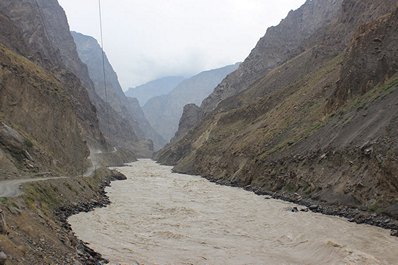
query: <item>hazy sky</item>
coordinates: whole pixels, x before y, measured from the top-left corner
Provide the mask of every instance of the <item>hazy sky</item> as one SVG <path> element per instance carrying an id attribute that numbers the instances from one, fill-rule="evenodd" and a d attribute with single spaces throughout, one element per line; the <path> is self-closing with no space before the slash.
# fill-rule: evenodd
<path id="1" fill-rule="evenodd" d="M 118 76 L 124 90 L 163 76 L 176 75 L 192 75 L 204 70 L 220 67 L 244 60 L 269 26 L 276 25 L 285 17 L 290 10 L 298 8 L 306 0 L 277 0 L 271 1 L 259 0 L 111 0 L 101 0 L 103 11 L 104 48 Z M 95 37 L 99 41 L 99 27 L 98 0 L 59 0 L 67 14 L 71 29 Z"/>

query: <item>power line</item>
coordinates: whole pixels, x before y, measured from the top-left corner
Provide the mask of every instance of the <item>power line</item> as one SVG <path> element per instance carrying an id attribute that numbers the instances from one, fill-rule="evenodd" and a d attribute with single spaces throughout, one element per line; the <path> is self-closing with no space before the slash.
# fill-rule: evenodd
<path id="1" fill-rule="evenodd" d="M 105 112 L 107 113 L 108 104 L 108 100 L 107 87 L 106 80 L 105 61 L 104 43 L 103 40 L 103 30 L 102 17 L 102 13 L 101 0 L 98 0 L 99 13 L 100 31 L 100 37 L 102 56 L 102 61 L 103 79 L 104 85 L 105 103 Z M 108 116 L 107 118 L 109 118 Z"/>

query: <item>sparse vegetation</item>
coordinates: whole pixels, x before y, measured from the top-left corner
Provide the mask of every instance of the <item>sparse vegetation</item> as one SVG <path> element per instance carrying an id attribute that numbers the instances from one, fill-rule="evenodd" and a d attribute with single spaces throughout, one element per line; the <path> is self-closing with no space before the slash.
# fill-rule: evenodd
<path id="1" fill-rule="evenodd" d="M 32 141 L 28 140 L 30 139 L 25 139 L 24 143 L 26 147 L 31 148 L 33 147 L 33 145 Z"/>

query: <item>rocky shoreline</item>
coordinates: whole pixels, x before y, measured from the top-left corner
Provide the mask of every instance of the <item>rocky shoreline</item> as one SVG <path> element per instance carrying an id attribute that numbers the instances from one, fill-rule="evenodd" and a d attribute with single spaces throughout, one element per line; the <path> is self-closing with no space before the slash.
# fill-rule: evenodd
<path id="1" fill-rule="evenodd" d="M 55 215 L 61 223 L 63 229 L 72 234 L 76 237 L 72 230 L 71 226 L 68 222 L 68 217 L 84 212 L 89 212 L 97 208 L 102 208 L 108 206 L 111 202 L 105 191 L 106 187 L 110 186 L 112 181 L 118 181 L 128 179 L 124 175 L 117 171 L 113 171 L 111 176 L 107 178 L 104 182 L 100 184 L 98 193 L 99 199 L 95 200 L 93 199 L 89 202 L 84 202 L 76 204 L 62 206 L 54 210 Z M 77 239 L 77 253 L 79 258 L 82 263 L 86 265 L 94 265 L 107 264 L 110 262 L 108 260 L 103 258 L 101 254 L 88 247 L 88 243 Z"/>
<path id="2" fill-rule="evenodd" d="M 76 177 L 53 179 L 28 183 L 22 187 L 23 194 L 19 197 L 9 198 L 0 198 L 1 225 L 0 234 L 0 264 L 13 265 L 50 264 L 105 264 L 109 262 L 82 241 L 77 238 L 67 221 L 69 216 L 83 212 L 87 212 L 99 207 L 105 207 L 111 203 L 105 191 L 106 187 L 110 186 L 112 181 L 127 179 L 124 175 L 118 172 L 104 168 L 98 168 L 91 177 Z"/>
<path id="3" fill-rule="evenodd" d="M 346 218 L 349 222 L 353 222 L 359 224 L 366 224 L 379 227 L 386 229 L 391 230 L 390 235 L 393 236 L 398 237 L 398 220 L 390 216 L 380 213 L 374 213 L 359 209 L 346 206 L 333 205 L 310 199 L 311 198 L 302 198 L 300 194 L 295 193 L 293 194 L 281 192 L 268 192 L 253 187 L 249 185 L 244 187 L 225 181 L 215 180 L 208 177 L 204 177 L 215 184 L 241 188 L 254 193 L 260 196 L 265 196 L 266 200 L 271 198 L 285 201 L 297 204 L 306 207 L 298 210 L 296 206 L 291 209 L 293 212 L 300 211 L 310 211 L 320 213 L 327 215 L 336 216 Z"/>

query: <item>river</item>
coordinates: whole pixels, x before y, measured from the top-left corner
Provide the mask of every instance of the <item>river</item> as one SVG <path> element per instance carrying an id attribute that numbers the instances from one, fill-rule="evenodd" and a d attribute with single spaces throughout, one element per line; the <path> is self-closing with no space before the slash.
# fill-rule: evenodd
<path id="1" fill-rule="evenodd" d="M 97 209 L 89 213 L 83 213 L 70 217 L 69 221 L 78 237 L 84 241 L 88 242 L 90 247 L 99 252 L 113 264 L 158 264 L 165 265 L 194 264 L 225 265 L 296 264 L 398 264 L 398 238 L 389 236 L 389 231 L 376 227 L 351 223 L 341 218 L 309 212 L 294 212 L 288 211 L 294 204 L 271 199 L 237 188 L 216 185 L 198 176 L 194 176 L 171 173 L 171 167 L 161 166 L 150 160 L 141 160 L 126 167 L 116 168 L 129 178 L 125 181 L 114 182 L 107 190 L 112 204 L 105 208 Z"/>

